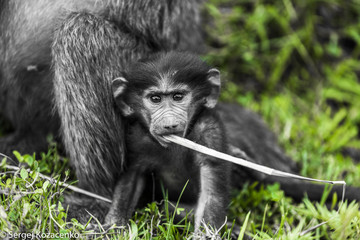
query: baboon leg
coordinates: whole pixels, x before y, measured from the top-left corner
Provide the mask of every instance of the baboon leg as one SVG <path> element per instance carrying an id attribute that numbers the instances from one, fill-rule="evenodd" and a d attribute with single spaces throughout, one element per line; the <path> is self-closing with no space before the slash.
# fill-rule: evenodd
<path id="1" fill-rule="evenodd" d="M 75 168 L 80 186 L 107 196 L 111 195 L 114 185 L 124 166 L 124 141 L 122 120 L 119 112 L 116 111 L 111 89 L 111 81 L 121 76 L 128 63 L 137 60 L 151 51 L 141 39 L 136 39 L 129 33 L 124 33 L 118 29 L 114 25 L 100 17 L 87 13 L 72 13 L 56 31 L 52 48 L 54 75 L 54 85 L 55 105 L 61 119 L 61 131 L 66 150 Z"/>
<path id="2" fill-rule="evenodd" d="M 108 213 L 105 219 L 105 223 L 109 224 L 113 224 L 126 225 L 131 217 L 136 207 L 144 189 L 145 185 L 145 178 L 136 171 L 129 171 L 123 174 L 123 175 L 117 183 L 115 187 L 113 197 L 112 204 Z"/>

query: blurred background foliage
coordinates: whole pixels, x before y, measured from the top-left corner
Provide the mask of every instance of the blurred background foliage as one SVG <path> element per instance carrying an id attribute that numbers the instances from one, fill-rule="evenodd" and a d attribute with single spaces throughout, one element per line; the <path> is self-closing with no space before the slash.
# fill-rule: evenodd
<path id="1" fill-rule="evenodd" d="M 303 174 L 317 175 L 322 176 L 327 170 L 322 167 L 325 160 L 321 160 L 319 164 L 312 162 L 313 166 L 308 168 L 310 159 L 324 157 L 328 154 L 349 153 L 355 160 L 359 160 L 358 150 L 360 146 L 359 136 L 360 112 L 360 91 L 359 76 L 360 64 L 358 60 L 360 53 L 360 1 L 356 0 L 305 0 L 294 1 L 286 0 L 210 0 L 206 6 L 206 30 L 209 49 L 206 59 L 211 63 L 221 69 L 225 83 L 221 100 L 228 101 L 235 101 L 260 113 L 271 127 L 278 135 L 282 143 L 293 158 L 303 163 Z M 347 173 L 354 172 L 353 177 L 349 176 L 349 182 L 357 184 L 360 176 L 359 167 L 354 167 L 350 161 Z M 335 169 L 338 160 L 346 165 L 347 160 L 339 154 L 334 163 Z M 329 165 L 333 160 L 326 160 Z M 341 172 L 334 169 L 337 175 Z M 328 176 L 334 176 L 332 171 Z"/>
<path id="2" fill-rule="evenodd" d="M 242 83 L 247 90 L 270 91 L 283 86 L 290 88 L 297 93 L 302 93 L 317 83 L 327 80 L 334 73 L 338 76 L 352 78 L 345 73 L 357 72 L 358 66 L 355 61 L 359 56 L 360 30 L 360 2 L 355 0 L 350 1 L 330 0 L 323 1 L 317 0 L 296 1 L 284 0 L 265 1 L 261 0 L 211 0 L 206 6 L 209 14 L 213 20 L 207 27 L 209 43 L 213 48 L 209 57 L 216 64 L 220 66 L 229 73 L 229 77 Z"/>

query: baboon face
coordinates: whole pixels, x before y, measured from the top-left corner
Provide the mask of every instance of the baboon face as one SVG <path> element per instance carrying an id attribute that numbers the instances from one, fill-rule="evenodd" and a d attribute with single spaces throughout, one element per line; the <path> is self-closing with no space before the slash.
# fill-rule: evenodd
<path id="1" fill-rule="evenodd" d="M 161 146 L 167 147 L 168 143 L 163 137 L 165 135 L 174 134 L 185 137 L 188 131 L 194 116 L 204 108 L 212 108 L 216 105 L 220 90 L 220 76 L 219 71 L 215 69 L 211 69 L 197 57 L 183 53 L 168 53 L 133 65 L 131 69 L 122 77 L 118 78 L 113 81 L 113 93 L 117 103 L 122 113 L 126 117 L 133 116 L 139 119 L 145 124 L 153 138 L 157 140 Z"/>
<path id="2" fill-rule="evenodd" d="M 192 97 L 192 92 L 190 88 L 183 84 L 177 84 L 167 79 L 159 80 L 159 85 L 150 87 L 144 91 L 142 99 L 143 103 L 143 107 L 142 116 L 148 125 L 151 134 L 162 146 L 166 147 L 167 141 L 161 136 L 171 134 L 175 134 L 180 136 L 184 136 L 188 125 L 190 123 L 191 109 L 191 105 L 195 104 Z"/>

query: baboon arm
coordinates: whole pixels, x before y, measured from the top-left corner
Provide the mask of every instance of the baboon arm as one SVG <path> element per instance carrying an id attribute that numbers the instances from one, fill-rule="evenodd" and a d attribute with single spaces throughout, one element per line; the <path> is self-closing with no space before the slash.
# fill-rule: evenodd
<path id="1" fill-rule="evenodd" d="M 196 209 L 195 212 L 195 228 L 197 229 L 201 226 L 202 220 L 205 223 L 217 228 L 221 227 L 225 220 L 229 196 L 229 188 L 230 175 L 228 174 L 230 171 L 229 164 L 212 157 L 199 153 L 195 153 L 196 160 L 200 167 L 200 191 Z M 224 141 L 222 133 L 222 128 L 217 119 L 208 115 L 199 119 L 198 126 L 195 126 L 195 134 L 201 138 L 196 141 L 200 144 L 220 151 L 224 151 Z"/>
<path id="2" fill-rule="evenodd" d="M 216 167 L 207 164 L 200 167 L 200 181 L 201 183 L 200 192 L 195 212 L 195 229 L 198 230 L 202 223 L 209 224 L 214 227 L 218 228 L 225 222 L 228 196 L 226 182 L 227 181 L 223 179 L 227 176 L 222 176 L 224 169 L 220 169 L 219 170 L 220 166 Z"/>
<path id="3" fill-rule="evenodd" d="M 122 226 L 127 224 L 133 213 L 141 195 L 144 189 L 145 184 L 145 180 L 143 176 L 136 171 L 129 171 L 124 173 L 116 185 L 114 191 L 112 203 L 109 211 L 105 219 L 105 224 L 113 224 L 115 223 Z"/>

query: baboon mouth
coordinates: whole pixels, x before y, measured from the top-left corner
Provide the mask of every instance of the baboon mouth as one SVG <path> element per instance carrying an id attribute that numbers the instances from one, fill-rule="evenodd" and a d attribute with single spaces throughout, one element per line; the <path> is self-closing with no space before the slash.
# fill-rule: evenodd
<path id="1" fill-rule="evenodd" d="M 168 145 L 172 143 L 173 142 L 171 142 L 165 138 L 163 137 L 166 136 L 173 135 L 182 136 L 183 134 L 183 132 L 182 132 L 178 131 L 180 132 L 175 132 L 163 134 L 157 136 L 156 138 L 160 145 L 166 148 L 168 147 Z"/>
<path id="2" fill-rule="evenodd" d="M 183 135 L 183 131 L 179 131 L 175 132 L 170 132 L 163 134 L 160 135 L 161 137 L 165 136 L 172 135 L 182 136 Z"/>
<path id="3" fill-rule="evenodd" d="M 167 148 L 168 146 L 171 142 L 164 138 L 163 136 L 159 135 L 160 136 L 156 137 L 156 139 L 161 146 Z"/>

